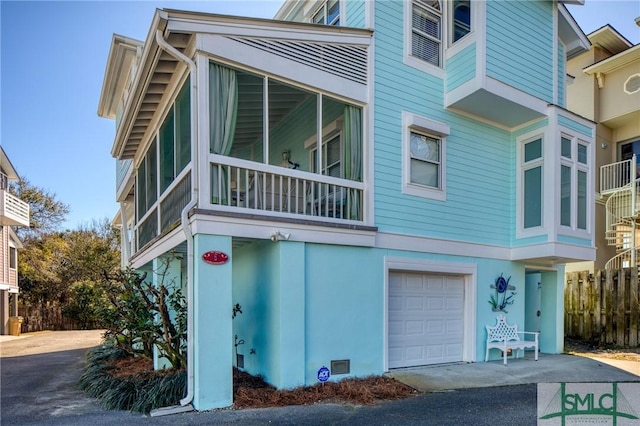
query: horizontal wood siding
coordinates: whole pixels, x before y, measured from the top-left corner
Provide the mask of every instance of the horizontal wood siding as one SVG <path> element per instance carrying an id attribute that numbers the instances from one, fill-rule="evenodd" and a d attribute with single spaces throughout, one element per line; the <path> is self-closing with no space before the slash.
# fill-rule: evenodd
<path id="1" fill-rule="evenodd" d="M 509 243 L 510 230 L 514 225 L 514 176 L 513 161 L 515 154 L 510 133 L 446 110 L 443 105 L 444 82 L 438 78 L 403 64 L 403 34 L 399 29 L 403 27 L 403 7 L 400 1 L 376 2 L 375 115 L 374 125 L 375 139 L 374 161 L 375 173 L 375 224 L 381 231 L 490 244 L 504 245 Z M 451 133 L 446 140 L 446 201 L 438 201 L 402 194 L 402 110 L 411 112 L 450 125 Z"/>
<path id="2" fill-rule="evenodd" d="M 584 135 L 588 137 L 592 137 L 592 129 L 589 127 L 575 121 L 570 118 L 560 115 L 558 117 L 558 123 L 562 126 L 566 127 Z"/>
<path id="3" fill-rule="evenodd" d="M 460 86 L 475 77 L 476 73 L 476 44 L 474 43 L 446 61 L 446 90 L 449 92 Z"/>
<path id="4" fill-rule="evenodd" d="M 488 0 L 487 5 L 487 26 L 486 30 L 487 46 L 486 61 L 487 75 L 508 85 L 551 103 L 553 102 L 553 46 L 554 42 L 553 25 L 553 3 L 539 0 L 517 1 Z"/>
<path id="5" fill-rule="evenodd" d="M 347 26 L 355 28 L 365 28 L 365 0 L 347 0 L 346 3 L 346 10 Z"/>

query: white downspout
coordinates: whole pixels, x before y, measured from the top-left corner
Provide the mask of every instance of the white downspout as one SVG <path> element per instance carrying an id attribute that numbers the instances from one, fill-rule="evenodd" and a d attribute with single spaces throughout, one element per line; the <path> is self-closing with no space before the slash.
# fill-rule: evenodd
<path id="1" fill-rule="evenodd" d="M 198 199 L 198 141 L 197 134 L 198 128 L 197 115 L 197 71 L 195 62 L 169 44 L 163 37 L 160 30 L 156 30 L 156 41 L 161 48 L 173 56 L 189 65 L 190 71 L 191 93 L 191 159 L 192 167 L 191 174 L 192 196 L 190 201 L 183 209 L 181 213 L 181 225 L 186 237 L 187 249 L 187 395 L 179 401 L 182 406 L 189 405 L 193 401 L 194 364 L 194 352 L 193 329 L 194 316 L 193 307 L 194 294 L 193 287 L 193 236 L 187 215 L 190 210 L 197 205 Z"/>

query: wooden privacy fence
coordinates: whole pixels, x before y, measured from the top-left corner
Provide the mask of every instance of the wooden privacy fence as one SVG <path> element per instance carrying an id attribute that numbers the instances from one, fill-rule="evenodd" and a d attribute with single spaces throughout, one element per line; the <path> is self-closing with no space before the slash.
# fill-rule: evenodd
<path id="1" fill-rule="evenodd" d="M 612 344 L 617 346 L 634 347 L 638 346 L 639 337 L 640 310 L 638 268 L 625 268 L 617 270 L 597 271 L 594 276 L 587 271 L 567 273 L 565 287 L 565 336 L 600 344 Z"/>

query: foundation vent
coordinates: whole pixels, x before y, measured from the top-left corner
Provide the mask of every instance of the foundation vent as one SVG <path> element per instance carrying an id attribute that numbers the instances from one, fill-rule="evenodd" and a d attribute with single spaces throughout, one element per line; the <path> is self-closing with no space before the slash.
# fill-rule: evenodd
<path id="1" fill-rule="evenodd" d="M 349 374 L 350 372 L 350 360 L 346 359 L 348 360 L 332 360 L 331 363 L 331 375 Z"/>

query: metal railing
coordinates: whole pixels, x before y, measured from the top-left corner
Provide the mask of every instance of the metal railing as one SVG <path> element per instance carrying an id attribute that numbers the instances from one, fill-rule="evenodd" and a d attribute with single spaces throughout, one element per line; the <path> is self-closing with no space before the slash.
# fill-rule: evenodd
<path id="1" fill-rule="evenodd" d="M 636 177 L 636 156 L 634 155 L 631 159 L 605 165 L 600 168 L 600 194 L 608 194 L 617 191 L 635 181 Z"/>
<path id="2" fill-rule="evenodd" d="M 212 208 L 233 211 L 249 211 L 254 214 L 266 214 L 280 216 L 303 216 L 311 220 L 346 221 L 363 221 L 363 206 L 364 184 L 360 182 L 268 165 L 214 154 L 210 154 L 211 176 L 211 200 Z"/>

